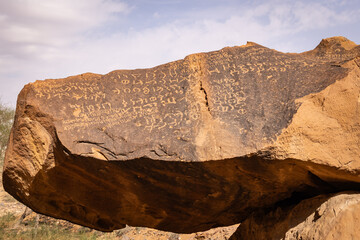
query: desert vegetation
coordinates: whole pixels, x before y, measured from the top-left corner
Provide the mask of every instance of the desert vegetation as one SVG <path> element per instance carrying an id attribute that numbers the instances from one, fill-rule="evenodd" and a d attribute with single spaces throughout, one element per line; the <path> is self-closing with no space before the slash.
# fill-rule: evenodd
<path id="1" fill-rule="evenodd" d="M 11 127 L 13 120 L 14 114 L 14 110 L 0 103 L 0 165 L 2 168 L 7 143 Z"/>

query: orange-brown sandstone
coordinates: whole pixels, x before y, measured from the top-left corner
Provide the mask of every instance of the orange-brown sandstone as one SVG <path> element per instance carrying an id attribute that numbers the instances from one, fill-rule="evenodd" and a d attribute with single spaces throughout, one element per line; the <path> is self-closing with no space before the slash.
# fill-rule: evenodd
<path id="1" fill-rule="evenodd" d="M 119 70 L 103 75 L 89 73 L 62 79 L 39 81 L 26 85 L 19 95 L 14 123 L 6 155 L 3 176 L 4 189 L 17 199 L 37 212 L 104 231 L 110 231 L 127 226 L 143 226 L 180 233 L 190 233 L 250 221 L 272 212 L 277 207 L 295 206 L 303 200 L 346 190 L 360 191 L 360 147 L 360 46 L 340 36 L 324 40 L 313 50 L 298 54 L 283 53 L 252 43 L 239 47 L 225 48 L 219 51 L 190 55 L 184 59 L 149 69 Z M 246 224 L 242 224 L 236 234 L 241 234 Z"/>

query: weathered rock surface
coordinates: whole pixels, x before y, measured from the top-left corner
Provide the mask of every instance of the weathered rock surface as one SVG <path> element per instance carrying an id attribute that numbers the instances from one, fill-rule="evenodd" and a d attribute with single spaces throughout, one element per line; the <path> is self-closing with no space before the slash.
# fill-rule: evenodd
<path id="1" fill-rule="evenodd" d="M 347 239 L 358 239 L 360 235 L 360 231 L 359 227 L 360 221 L 360 194 L 352 195 L 345 194 L 334 197 L 330 199 L 315 210 L 315 212 L 306 218 L 306 220 L 288 231 L 284 239 L 288 240 L 293 239 L 322 239 L 326 240 Z"/>
<path id="2" fill-rule="evenodd" d="M 314 198 L 304 200 L 297 205 L 289 206 L 282 206 L 269 211 L 259 212 L 253 214 L 240 225 L 236 232 L 232 236 L 229 240 L 246 239 L 269 240 L 273 239 L 295 240 L 306 240 L 317 239 L 326 240 L 349 239 L 359 239 L 360 233 L 359 225 L 360 223 L 360 194 L 348 193 L 343 193 L 335 195 L 321 195 Z"/>
<path id="3" fill-rule="evenodd" d="M 190 233 L 243 222 L 254 214 L 276 206 L 288 206 L 318 195 L 349 190 L 360 190 L 360 123 L 360 47 L 341 36 L 323 40 L 315 50 L 299 54 L 283 53 L 252 43 L 239 47 L 225 48 L 219 51 L 190 55 L 184 59 L 149 69 L 121 70 L 102 75 L 88 73 L 63 79 L 40 81 L 26 85 L 19 95 L 15 120 L 6 155 L 3 176 L 4 189 L 17 199 L 38 212 L 104 231 L 110 231 L 130 225 L 143 226 L 180 233 Z"/>

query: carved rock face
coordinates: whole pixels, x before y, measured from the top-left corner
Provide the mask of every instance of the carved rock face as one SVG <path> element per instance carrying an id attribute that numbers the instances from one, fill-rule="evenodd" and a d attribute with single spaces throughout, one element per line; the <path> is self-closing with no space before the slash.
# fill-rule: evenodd
<path id="1" fill-rule="evenodd" d="M 39 81 L 26 85 L 19 95 L 15 119 L 5 159 L 3 179 L 5 189 L 17 199 L 38 212 L 104 231 L 109 231 L 129 225 L 150 227 L 168 231 L 190 233 L 243 222 L 253 211 L 261 211 L 274 205 L 293 204 L 303 199 L 326 193 L 360 189 L 360 151 L 359 147 L 360 135 L 359 95 L 360 91 L 360 47 L 345 38 L 337 37 L 323 40 L 315 50 L 299 54 L 286 54 L 252 43 L 239 47 L 225 48 L 219 51 L 190 55 L 184 59 L 149 69 L 121 70 L 102 75 L 88 73 L 63 79 Z"/>

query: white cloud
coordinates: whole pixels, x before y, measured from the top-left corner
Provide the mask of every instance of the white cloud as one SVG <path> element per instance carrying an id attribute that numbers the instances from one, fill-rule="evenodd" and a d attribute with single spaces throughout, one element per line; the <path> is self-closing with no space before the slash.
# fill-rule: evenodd
<path id="1" fill-rule="evenodd" d="M 108 38 L 89 44 L 95 46 L 107 46 L 104 48 L 100 48 L 108 60 L 112 61 L 112 65 L 118 64 L 119 67 L 129 68 L 142 67 L 148 67 L 165 62 L 181 58 L 188 54 L 201 51 L 207 51 L 219 49 L 226 46 L 245 44 L 247 40 L 255 41 L 265 45 L 270 44 L 274 45 L 273 41 L 283 38 L 285 41 L 280 41 L 279 44 L 275 44 L 278 50 L 289 51 L 295 51 L 299 50 L 284 44 L 289 36 L 304 32 L 348 23 L 359 18 L 359 12 L 354 12 L 351 10 L 344 12 L 336 12 L 336 9 L 331 9 L 318 3 L 295 3 L 289 2 L 281 4 L 276 4 L 269 2 L 253 8 L 249 7 L 238 12 L 236 8 L 230 15 L 222 16 L 220 11 L 217 15 L 215 19 L 210 17 L 198 19 L 190 23 L 187 19 L 181 19 L 152 28 L 139 31 L 132 31 L 125 33 L 115 34 Z M 96 48 L 85 46 L 87 50 L 92 49 L 96 51 Z M 202 16 L 207 16 L 203 13 L 198 13 Z M 315 39 L 319 42 L 322 39 Z M 107 51 L 108 46 L 111 50 Z"/>
<path id="2" fill-rule="evenodd" d="M 16 95 L 24 81 L 32 81 L 45 78 L 62 77 L 89 71 L 93 72 L 104 73 L 117 69 L 128 68 L 150 67 L 170 61 L 180 59 L 191 53 L 214 50 L 229 46 L 245 44 L 247 40 L 284 51 L 298 51 L 302 49 L 304 43 L 293 37 L 303 34 L 311 41 L 318 42 L 322 39 L 312 39 L 311 31 L 325 29 L 329 29 L 351 23 L 359 22 L 360 11 L 356 9 L 345 9 L 339 10 L 336 3 L 296 1 L 269 1 L 256 5 L 237 5 L 219 8 L 210 7 L 201 10 L 187 11 L 176 16 L 182 16 L 152 27 L 144 28 L 130 28 L 121 31 L 117 29 L 109 34 L 95 35 L 96 31 L 105 27 L 109 29 L 108 22 L 116 26 L 119 14 L 123 16 L 137 10 L 122 2 L 101 0 L 14 0 L 10 1 L 0 0 L 0 89 L 7 87 L 13 87 L 11 94 Z M 151 17 L 160 19 L 163 14 L 159 8 Z M 136 21 L 143 21 L 141 12 L 136 12 Z M 6 79 L 17 81 L 15 86 L 7 83 Z M 1 91 L 5 98 L 9 98 L 9 91 Z"/>
<path id="3" fill-rule="evenodd" d="M 94 0 L 59 0 L 55 1 L 33 0 L 11 0 L 13 1 L 0 0 L 0 41 L 1 47 L 0 52 L 0 56 L 4 54 L 10 54 L 22 57 L 41 57 L 46 55 L 77 40 L 81 39 L 81 35 L 90 30 L 103 24 L 112 18 L 112 14 L 125 12 L 128 10 L 127 5 L 121 2 Z"/>

